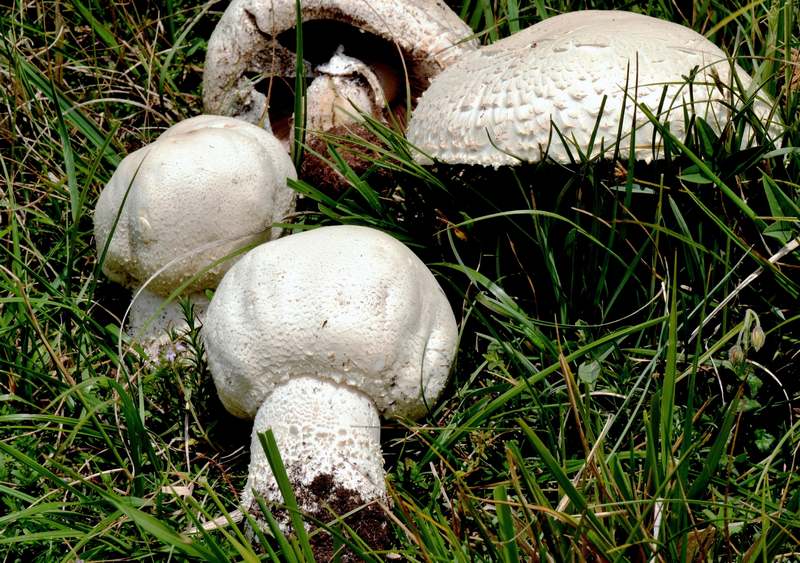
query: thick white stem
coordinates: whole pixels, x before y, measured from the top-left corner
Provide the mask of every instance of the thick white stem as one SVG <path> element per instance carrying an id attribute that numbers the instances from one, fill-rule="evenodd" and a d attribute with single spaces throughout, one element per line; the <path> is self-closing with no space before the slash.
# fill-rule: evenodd
<path id="1" fill-rule="evenodd" d="M 264 497 L 267 503 L 285 504 L 257 435 L 271 428 L 301 511 L 319 516 L 327 514 L 326 505 L 344 497 L 352 501 L 351 509 L 375 499 L 386 500 L 383 464 L 380 442 L 379 414 L 372 400 L 364 394 L 346 385 L 310 377 L 296 377 L 277 387 L 259 409 L 255 419 L 251 443 L 251 458 L 248 480 L 242 498 L 243 507 L 257 514 L 254 493 Z"/>
<path id="2" fill-rule="evenodd" d="M 306 126 L 309 131 L 325 131 L 340 125 L 354 123 L 360 120 L 359 111 L 369 114 L 373 114 L 375 110 L 372 90 L 354 78 L 323 75 L 314 79 L 307 89 L 307 119 Z"/>
<path id="3" fill-rule="evenodd" d="M 170 331 L 179 334 L 189 329 L 179 300 L 175 300 L 165 304 L 166 298 L 150 291 L 146 288 L 134 293 L 135 299 L 132 303 L 126 328 L 126 332 L 136 343 L 140 344 L 150 357 L 158 357 L 162 348 L 170 342 Z M 202 319 L 210 301 L 201 293 L 192 293 L 189 298 L 195 306 L 194 311 L 197 318 Z"/>
<path id="4" fill-rule="evenodd" d="M 380 64 L 371 67 L 357 59 L 344 55 L 340 47 L 330 60 L 316 68 L 320 75 L 312 81 L 307 90 L 307 128 L 312 131 L 325 131 L 340 125 L 344 125 L 360 121 L 359 111 L 377 117 L 381 115 L 386 104 L 397 96 L 398 81 L 396 76 L 388 65 Z"/>

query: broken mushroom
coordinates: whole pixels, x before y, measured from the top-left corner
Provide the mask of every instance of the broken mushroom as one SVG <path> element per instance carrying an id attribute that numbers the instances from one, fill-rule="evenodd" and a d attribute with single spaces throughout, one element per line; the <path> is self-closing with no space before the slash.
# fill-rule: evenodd
<path id="1" fill-rule="evenodd" d="M 271 427 L 302 511 L 326 519 L 331 515 L 324 507 L 335 504 L 345 512 L 375 501 L 387 501 L 380 441 L 380 416 L 415 419 L 426 413 L 443 389 L 455 354 L 457 328 L 452 309 L 433 275 L 409 249 L 389 235 L 367 227 L 339 226 L 319 228 L 265 244 L 247 253 L 222 279 L 209 308 L 203 329 L 210 370 L 223 405 L 235 416 L 255 419 L 252 435 L 250 471 L 242 500 L 243 508 L 257 515 L 256 494 L 268 502 L 282 504 L 282 497 L 257 436 Z"/>
<path id="2" fill-rule="evenodd" d="M 360 111 L 381 118 L 385 108 L 396 109 L 415 102 L 416 98 L 428 85 L 431 78 L 451 63 L 477 47 L 470 29 L 444 2 L 425 0 L 303 0 L 302 5 L 304 66 L 309 82 L 307 90 L 307 128 L 322 130 L 355 120 Z M 233 0 L 222 16 L 209 41 L 203 80 L 205 111 L 237 117 L 270 128 L 285 143 L 289 143 L 293 110 L 296 55 L 295 0 Z M 406 75 L 409 81 L 411 100 L 405 100 Z"/>
<path id="3" fill-rule="evenodd" d="M 132 304 L 128 332 L 144 344 L 147 352 L 154 353 L 170 328 L 178 329 L 185 325 L 181 309 L 176 303 L 164 304 L 165 299 L 187 282 L 185 292 L 202 310 L 207 301 L 202 292 L 215 286 L 234 260 L 225 257 L 243 247 L 277 237 L 282 230 L 272 225 L 294 210 L 294 193 L 287 185 L 287 178 L 297 177 L 291 161 L 279 142 L 269 133 L 255 126 L 228 117 L 201 115 L 181 122 L 168 129 L 152 143 L 130 154 L 122 161 L 101 193 L 95 209 L 94 224 L 98 255 L 105 253 L 102 270 L 111 280 L 140 291 Z"/>
<path id="4" fill-rule="evenodd" d="M 592 155 L 613 153 L 618 136 L 622 158 L 633 152 L 636 158 L 650 162 L 662 149 L 662 140 L 638 104 L 645 104 L 678 139 L 684 139 L 689 120 L 699 115 L 718 133 L 729 121 L 734 108 L 742 105 L 728 58 L 719 48 L 695 31 L 677 24 L 630 12 L 589 10 L 558 15 L 465 56 L 436 77 L 418 103 L 408 126 L 408 140 L 425 154 L 446 163 L 495 166 L 541 161 L 548 157 L 557 162 L 570 163 L 570 156 L 586 152 L 593 141 Z M 765 98 L 754 100 L 755 113 L 765 121 L 771 110 Z M 751 78 L 735 64 L 733 71 L 746 89 L 751 87 Z"/>

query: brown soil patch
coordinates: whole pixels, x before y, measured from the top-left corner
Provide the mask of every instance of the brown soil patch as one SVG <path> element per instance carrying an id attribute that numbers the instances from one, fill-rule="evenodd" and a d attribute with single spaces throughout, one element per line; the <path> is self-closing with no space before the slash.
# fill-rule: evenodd
<path id="1" fill-rule="evenodd" d="M 363 177 L 369 171 L 367 179 L 371 187 L 380 193 L 388 191 L 392 175 L 384 168 L 374 167 L 374 162 L 380 158 L 379 154 L 364 144 L 380 146 L 381 142 L 372 132 L 362 125 L 351 124 L 343 126 L 337 126 L 320 136 L 310 135 L 307 141 L 308 149 L 305 153 L 298 177 L 330 196 L 335 197 L 352 187 L 339 171 L 333 168 L 316 154 L 321 155 L 324 159 L 333 160 L 327 149 L 329 143 L 335 146 L 338 153 L 348 165 L 359 177 Z"/>
<path id="2" fill-rule="evenodd" d="M 359 509 L 365 504 L 360 494 L 354 490 L 337 487 L 331 475 L 322 474 L 316 477 L 308 487 L 298 492 L 298 501 L 302 504 L 314 504 L 320 506 L 320 509 L 309 515 L 323 522 L 331 522 L 334 518 L 332 513 L 340 516 L 357 509 L 355 513 L 343 519 L 346 525 L 373 550 L 385 550 L 391 547 L 391 539 L 387 520 L 384 511 L 374 503 Z M 354 562 L 362 560 L 346 547 L 335 546 L 333 537 L 326 532 L 320 530 L 309 539 L 316 559 L 321 562 L 331 561 L 337 556 L 344 562 Z M 332 527 L 340 527 L 338 523 L 334 523 Z M 342 549 L 337 553 L 336 548 Z M 347 533 L 342 530 L 346 538 Z"/>
<path id="3" fill-rule="evenodd" d="M 306 514 L 305 522 L 309 525 L 309 541 L 316 561 L 321 563 L 336 560 L 344 562 L 357 562 L 362 560 L 346 546 L 337 541 L 323 529 L 314 525 L 315 521 L 323 522 L 338 530 L 347 540 L 357 537 L 373 550 L 381 551 L 390 549 L 392 545 L 391 534 L 386 516 L 382 508 L 375 503 L 366 504 L 361 496 L 357 491 L 336 485 L 332 475 L 322 474 L 316 477 L 309 486 L 305 487 L 296 482 L 292 483 L 298 505 Z M 288 527 L 290 520 L 289 512 L 284 508 L 275 506 L 270 511 L 279 523 Z M 258 505 L 254 502 L 248 511 L 259 521 L 263 521 Z M 342 522 L 354 532 L 354 536 L 345 530 Z M 336 516 L 342 516 L 354 512 L 336 522 Z M 320 507 L 308 512 L 308 507 Z"/>

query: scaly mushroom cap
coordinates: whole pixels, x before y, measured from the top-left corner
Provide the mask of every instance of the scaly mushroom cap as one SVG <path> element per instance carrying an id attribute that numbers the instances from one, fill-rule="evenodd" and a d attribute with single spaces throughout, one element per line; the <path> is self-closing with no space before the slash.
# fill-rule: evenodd
<path id="1" fill-rule="evenodd" d="M 354 57 L 371 67 L 376 63 L 379 76 L 390 65 L 399 76 L 399 83 L 403 82 L 403 61 L 408 71 L 414 97 L 426 88 L 431 78 L 466 52 L 476 49 L 476 42 L 468 39 L 473 33 L 444 2 L 427 0 L 304 0 L 301 7 L 303 20 L 323 27 L 307 30 L 303 47 L 307 76 L 314 77 L 316 66 L 329 61 L 341 44 L 345 55 Z M 294 0 L 233 0 L 222 16 L 209 41 L 203 79 L 204 103 L 207 112 L 234 116 L 256 124 L 265 124 L 291 115 L 295 72 L 294 29 L 296 19 Z M 287 134 L 275 127 L 276 134 L 283 140 Z M 267 90 L 271 94 L 268 112 Z"/>
<path id="2" fill-rule="evenodd" d="M 635 106 L 643 102 L 681 140 L 685 135 L 684 111 L 701 116 L 719 132 L 731 116 L 730 107 L 738 101 L 736 94 L 731 94 L 731 66 L 725 53 L 701 35 L 680 25 L 631 12 L 590 10 L 568 13 L 547 19 L 514 35 L 467 55 L 436 77 L 421 98 L 409 124 L 408 139 L 424 153 L 446 163 L 498 166 L 541 161 L 545 155 L 559 162 L 569 162 L 568 151 L 555 129 L 564 137 L 573 156 L 586 151 L 599 116 L 603 97 L 607 97 L 594 142 L 593 157 L 600 151 L 601 142 L 606 156 L 613 152 L 622 119 L 621 155 L 630 154 L 632 123 L 636 125 L 635 158 L 650 161 L 659 150 L 660 142 L 645 114 Z M 756 114 L 767 117 L 770 108 L 762 101 L 755 102 Z M 737 66 L 736 71 L 746 89 L 752 80 Z M 695 68 L 699 70 L 691 85 L 685 80 Z"/>
<path id="3" fill-rule="evenodd" d="M 400 242 L 379 231 L 361 226 L 325 227 L 279 239 L 252 250 L 233 266 L 220 283 L 206 315 L 204 333 L 210 368 L 222 403 L 234 415 L 251 418 L 274 389 L 294 377 L 317 378 L 350 388 L 370 397 L 381 414 L 413 418 L 421 416 L 437 397 L 444 386 L 455 351 L 457 328 L 449 303 L 432 274 L 418 258 Z"/>
<path id="4" fill-rule="evenodd" d="M 297 178 L 292 163 L 279 142 L 269 133 L 255 126 L 227 117 L 202 115 L 179 123 L 167 130 L 154 142 L 127 156 L 121 163 L 99 197 L 94 216 L 98 253 L 102 252 L 120 214 L 103 266 L 104 273 L 112 280 L 136 289 L 174 259 L 179 258 L 148 284 L 148 290 L 165 297 L 187 280 L 242 246 L 277 236 L 281 230 L 271 226 L 293 210 L 295 193 L 286 185 L 286 178 Z M 214 287 L 233 261 L 227 260 L 210 268 L 188 286 L 188 292 Z"/>

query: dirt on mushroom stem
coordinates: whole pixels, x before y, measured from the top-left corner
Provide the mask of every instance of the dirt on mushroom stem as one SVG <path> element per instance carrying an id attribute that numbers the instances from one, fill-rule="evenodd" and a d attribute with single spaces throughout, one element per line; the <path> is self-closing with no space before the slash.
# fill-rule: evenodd
<path id="1" fill-rule="evenodd" d="M 387 517 L 384 509 L 374 502 L 366 504 L 361 496 L 357 491 L 336 484 L 334 476 L 330 474 L 321 474 L 315 477 L 309 485 L 305 486 L 297 479 L 292 477 L 292 467 L 287 468 L 293 489 L 296 493 L 298 504 L 302 506 L 318 506 L 319 508 L 305 514 L 310 534 L 309 541 L 316 561 L 327 562 L 336 559 L 345 562 L 354 562 L 362 560 L 346 546 L 338 546 L 331 535 L 324 528 L 311 524 L 316 521 L 325 522 L 348 537 L 343 528 L 342 523 L 352 530 L 357 538 L 362 541 L 374 551 L 384 551 L 391 548 L 392 540 Z M 272 513 L 278 522 L 288 526 L 289 515 L 286 509 L 276 508 Z M 255 502 L 249 508 L 250 513 L 256 520 L 263 521 L 260 508 Z"/>

